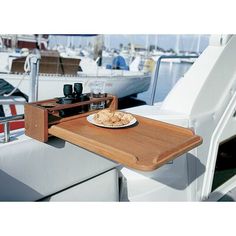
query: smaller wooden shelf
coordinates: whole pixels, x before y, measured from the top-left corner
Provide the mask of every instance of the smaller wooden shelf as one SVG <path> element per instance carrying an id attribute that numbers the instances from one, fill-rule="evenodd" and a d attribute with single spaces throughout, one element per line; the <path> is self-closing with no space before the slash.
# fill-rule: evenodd
<path id="1" fill-rule="evenodd" d="M 202 138 L 189 129 L 154 120 L 139 116 L 135 116 L 138 122 L 137 124 L 131 127 L 116 129 L 103 128 L 92 125 L 83 117 L 63 122 L 52 126 L 48 129 L 48 133 L 72 143 L 88 150 L 117 162 L 134 169 L 145 171 L 151 171 L 156 169 L 168 162 L 196 147 L 202 143 Z"/>
<path id="2" fill-rule="evenodd" d="M 39 141 L 43 142 L 47 142 L 49 137 L 48 128 L 53 125 L 69 121 L 70 120 L 77 119 L 81 117 L 87 116 L 98 111 L 96 110 L 89 110 L 85 112 L 82 112 L 76 108 L 81 107 L 94 103 L 97 103 L 103 101 L 105 102 L 105 107 L 112 110 L 116 110 L 118 105 L 117 101 L 117 97 L 106 93 L 106 96 L 102 98 L 91 98 L 87 101 L 83 101 L 70 104 L 59 104 L 59 98 L 52 99 L 35 102 L 30 103 L 26 103 L 24 107 L 25 112 L 25 134 Z M 60 115 L 60 111 L 67 110 L 68 112 L 69 108 L 71 112 L 73 109 L 73 113 L 65 117 Z M 89 96 L 91 94 L 83 94 Z"/>

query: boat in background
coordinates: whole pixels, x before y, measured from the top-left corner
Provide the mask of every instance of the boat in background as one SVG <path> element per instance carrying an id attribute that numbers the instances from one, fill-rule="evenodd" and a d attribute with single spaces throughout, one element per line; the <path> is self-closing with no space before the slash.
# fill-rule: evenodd
<path id="1" fill-rule="evenodd" d="M 39 92 L 38 97 L 40 100 L 55 97 L 60 97 L 62 92 L 63 85 L 66 83 L 83 83 L 84 92 L 90 92 L 90 83 L 97 80 L 105 82 L 105 92 L 108 93 L 113 94 L 120 98 L 138 94 L 148 90 L 151 82 L 151 72 L 147 70 L 139 70 L 138 66 L 136 61 L 130 65 L 130 70 L 126 70 L 101 67 L 92 59 L 87 57 L 75 56 L 60 54 L 56 51 L 41 51 L 41 59 L 39 67 Z M 29 75 L 25 73 L 24 67 L 26 66 L 27 60 L 27 49 L 26 49 L 18 53 L 0 52 L 1 67 L 0 78 L 4 79 L 10 83 L 15 87 L 18 87 L 24 94 L 29 94 Z M 136 68 L 133 67 L 135 63 Z"/>
<path id="2" fill-rule="evenodd" d="M 42 50 L 47 50 L 48 48 L 49 35 L 47 34 L 1 34 L 0 37 L 0 47 L 3 51 L 4 49 L 6 50 L 9 48 L 14 48 L 18 49 L 25 48 L 31 49 L 38 48 Z"/>
<path id="3" fill-rule="evenodd" d="M 47 99 L 53 97 L 60 97 L 63 86 L 66 83 L 83 83 L 84 92 L 90 92 L 90 84 L 96 80 L 103 81 L 105 84 L 105 92 L 115 95 L 119 98 L 121 98 L 138 94 L 148 90 L 151 82 L 151 71 L 146 68 L 140 68 L 137 64 L 137 60 L 125 69 L 114 66 L 112 64 L 110 68 L 103 66 L 98 66 L 99 62 L 101 58 L 99 57 L 103 43 L 103 39 L 102 35 L 87 35 L 90 36 L 96 36 L 95 44 L 86 50 L 81 48 L 74 48 L 69 36 L 68 37 L 67 47 L 57 46 L 55 50 L 49 50 L 48 44 L 49 42 L 49 35 L 1 35 L 0 68 L 0 78 L 4 79 L 10 83 L 15 87 L 19 87 L 22 92 L 26 94 L 30 93 L 29 83 L 30 85 L 29 76 L 25 71 L 25 67 L 27 67 L 27 58 L 31 51 L 35 48 L 41 49 L 41 59 L 39 67 L 39 89 L 38 100 Z M 94 51 L 95 60 L 91 57 L 91 51 Z"/>

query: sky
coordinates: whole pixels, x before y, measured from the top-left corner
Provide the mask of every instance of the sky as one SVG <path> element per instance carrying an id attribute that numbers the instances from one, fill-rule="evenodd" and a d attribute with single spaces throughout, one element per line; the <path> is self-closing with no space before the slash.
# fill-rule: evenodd
<path id="1" fill-rule="evenodd" d="M 170 34 L 152 35 L 154 34 L 147 35 L 143 34 L 132 34 L 128 35 L 122 34 L 115 34 L 111 35 L 104 35 L 104 43 L 106 47 L 111 48 L 118 48 L 121 43 L 125 46 L 129 43 L 139 44 L 144 46 L 149 45 L 156 45 L 166 50 L 171 48 L 175 50 L 178 44 L 179 46 L 179 50 L 186 51 L 197 51 L 198 40 L 200 39 L 200 44 L 199 51 L 201 52 L 207 47 L 209 39 L 209 35 L 204 35 L 182 34 L 178 35 Z M 94 43 L 94 37 L 90 37 L 70 36 L 73 43 L 76 47 L 80 45 L 84 46 L 88 44 L 89 42 Z M 68 36 L 55 36 L 51 35 L 49 45 L 51 48 L 57 44 L 67 45 Z"/>

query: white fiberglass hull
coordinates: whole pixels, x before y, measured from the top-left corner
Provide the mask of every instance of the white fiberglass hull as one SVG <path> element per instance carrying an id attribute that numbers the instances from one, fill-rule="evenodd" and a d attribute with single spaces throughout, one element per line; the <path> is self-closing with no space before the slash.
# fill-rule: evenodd
<path id="1" fill-rule="evenodd" d="M 105 82 L 105 92 L 115 95 L 120 98 L 139 93 L 146 91 L 149 88 L 151 80 L 151 76 L 143 74 L 144 75 L 132 75 L 104 76 L 88 76 L 84 75 L 76 76 L 71 76 L 41 75 L 39 77 L 39 84 L 38 99 L 41 100 L 47 99 L 55 97 L 59 97 L 63 96 L 63 85 L 67 83 L 72 84 L 78 82 L 83 83 L 83 92 L 85 93 L 90 92 L 89 84 L 93 81 L 100 80 Z M 1 73 L 0 78 L 4 79 L 15 87 L 18 85 L 23 76 L 24 75 L 8 74 Z M 26 76 L 18 88 L 25 94 L 29 95 L 30 84 L 30 80 L 29 76 Z"/>

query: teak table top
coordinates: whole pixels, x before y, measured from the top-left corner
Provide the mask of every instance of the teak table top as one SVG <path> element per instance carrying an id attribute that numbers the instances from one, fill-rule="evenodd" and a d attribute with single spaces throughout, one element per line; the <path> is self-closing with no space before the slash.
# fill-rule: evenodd
<path id="1" fill-rule="evenodd" d="M 103 128 L 95 126 L 87 121 L 85 117 L 80 118 L 64 122 L 50 127 L 49 129 L 49 133 L 55 136 L 70 142 L 95 153 L 132 168 L 145 171 L 151 171 L 156 169 L 171 160 L 172 160 L 202 143 L 202 138 L 194 134 L 192 130 L 185 128 L 154 120 L 134 115 L 138 122 L 137 124 L 131 127 L 117 129 Z"/>

